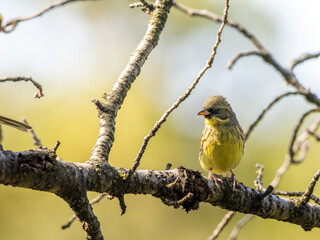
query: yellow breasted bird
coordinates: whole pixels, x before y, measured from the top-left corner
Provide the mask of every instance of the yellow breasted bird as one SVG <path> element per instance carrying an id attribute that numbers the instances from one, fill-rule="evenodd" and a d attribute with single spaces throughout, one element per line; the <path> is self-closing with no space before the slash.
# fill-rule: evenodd
<path id="1" fill-rule="evenodd" d="M 0 116 L 0 124 L 6 125 L 12 127 L 13 127 L 22 131 L 26 132 L 32 130 L 32 127 L 26 124 L 9 118 L 2 116 Z"/>
<path id="2" fill-rule="evenodd" d="M 199 158 L 202 168 L 210 172 L 209 173 L 208 177 L 213 180 L 217 185 L 217 177 L 213 174 L 224 174 L 230 171 L 232 175 L 233 182 L 233 186 L 235 186 L 236 182 L 235 176 L 232 170 L 237 167 L 242 157 L 244 150 L 244 133 L 230 105 L 223 96 L 216 95 L 208 98 L 205 102 L 202 110 L 197 114 L 205 117 L 205 125 L 201 137 Z"/>

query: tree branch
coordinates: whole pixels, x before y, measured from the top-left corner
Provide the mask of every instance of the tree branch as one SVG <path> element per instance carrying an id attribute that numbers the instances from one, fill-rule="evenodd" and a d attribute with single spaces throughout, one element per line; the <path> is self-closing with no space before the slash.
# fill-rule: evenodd
<path id="1" fill-rule="evenodd" d="M 206 10 L 199 10 L 188 7 L 180 3 L 176 2 L 174 2 L 174 6 L 179 10 L 191 16 L 196 16 L 205 18 L 215 22 L 221 23 L 222 22 L 222 18 Z M 248 30 L 238 23 L 230 20 L 227 20 L 227 25 L 235 29 L 241 33 L 253 43 L 260 51 L 264 51 L 266 50 L 264 47 L 253 34 L 248 31 Z"/>
<path id="2" fill-rule="evenodd" d="M 245 224 L 251 220 L 253 216 L 251 215 L 245 215 L 242 219 L 238 221 L 236 225 L 233 229 L 230 235 L 227 240 L 235 240 L 237 237 L 241 229 Z"/>
<path id="3" fill-rule="evenodd" d="M 304 193 L 305 195 L 305 192 L 299 191 L 286 191 L 274 190 L 272 193 L 275 195 L 289 196 L 292 197 L 299 197 L 303 196 Z M 311 200 L 312 200 L 319 205 L 320 205 L 320 199 L 314 195 L 311 195 Z"/>
<path id="4" fill-rule="evenodd" d="M 320 56 L 320 52 L 315 52 L 317 53 L 305 53 L 300 56 L 297 58 L 293 60 L 289 63 L 288 68 L 289 69 L 293 70 L 296 66 L 306 61 L 311 59 L 318 58 Z"/>
<path id="5" fill-rule="evenodd" d="M 89 202 L 85 191 L 78 191 L 76 192 L 67 196 L 62 197 L 69 205 L 71 209 L 75 212 L 75 214 L 81 222 L 82 224 L 83 229 L 86 233 L 86 239 L 89 240 L 102 240 L 104 239 L 100 228 L 100 224 L 97 218 L 93 212 L 92 206 Z"/>
<path id="6" fill-rule="evenodd" d="M 32 79 L 33 78 L 29 76 L 27 77 L 17 76 L 19 77 L 10 77 L 0 78 L 0 82 L 12 81 L 13 82 L 22 81 L 26 81 L 26 82 L 30 81 L 38 90 L 34 95 L 34 98 L 40 98 L 44 96 L 42 86 L 37 82 Z"/>
<path id="7" fill-rule="evenodd" d="M 227 69 L 231 70 L 232 68 L 239 59 L 246 56 L 261 56 L 261 53 L 258 51 L 252 50 L 254 51 L 251 51 L 241 52 L 234 56 L 231 60 L 227 65 Z"/>
<path id="8" fill-rule="evenodd" d="M 265 218 L 269 218 L 292 223 L 302 226 L 306 230 L 310 230 L 315 227 L 320 227 L 320 209 L 319 205 L 307 204 L 299 207 L 296 200 L 280 198 L 274 195 L 269 195 L 261 199 L 262 192 L 249 188 L 240 183 L 233 189 L 232 178 L 222 178 L 222 182 L 217 186 L 211 181 L 206 178 L 202 177 L 200 173 L 182 167 L 166 171 L 138 170 L 129 178 L 125 182 L 121 176 L 127 175 L 131 169 L 113 168 L 106 164 L 98 168 L 85 163 L 69 163 L 56 160 L 52 150 L 42 149 L 16 153 L 9 151 L 0 151 L 0 167 L 1 171 L 0 180 L 1 184 L 27 188 L 55 193 L 67 201 L 76 212 L 78 218 L 83 213 L 89 213 L 88 219 L 79 219 L 84 223 L 92 223 L 87 227 L 97 233 L 97 221 L 90 211 L 91 205 L 88 204 L 83 195 L 81 198 L 76 197 L 69 198 L 79 191 L 79 194 L 87 191 L 106 192 L 114 196 L 119 196 L 123 194 L 148 194 L 158 198 L 163 198 L 169 201 L 177 201 L 187 211 L 199 208 L 199 202 L 206 202 L 224 209 L 252 214 Z M 74 207 L 78 201 L 84 203 Z"/>
<path id="9" fill-rule="evenodd" d="M 222 231 L 227 225 L 232 218 L 234 216 L 236 212 L 232 211 L 229 211 L 223 218 L 217 226 L 213 233 L 208 239 L 209 240 L 213 240 L 217 239 L 220 234 Z"/>
<path id="10" fill-rule="evenodd" d="M 304 160 L 306 152 L 306 148 L 301 148 L 304 145 L 300 145 L 301 154 L 299 155 L 301 155 L 299 159 L 295 159 L 294 156 L 297 152 L 298 149 L 294 149 L 294 144 L 296 140 L 297 136 L 297 134 L 304 121 L 306 117 L 313 113 L 318 112 L 320 112 L 320 109 L 318 108 L 314 109 L 312 109 L 303 114 L 297 125 L 294 130 L 293 135 L 290 142 L 289 149 L 289 153 L 290 159 L 292 163 L 298 163 Z M 305 151 L 302 151 L 303 150 Z"/>
<path id="11" fill-rule="evenodd" d="M 157 44 L 161 33 L 165 25 L 172 4 L 172 0 L 157 0 L 155 3 L 156 8 L 152 13 L 151 11 L 150 19 L 146 33 L 136 49 L 131 55 L 128 63 L 124 69 L 110 92 L 106 97 L 106 102 L 104 106 L 105 111 L 99 110 L 100 126 L 100 133 L 96 144 L 94 147 L 89 163 L 97 165 L 101 165 L 108 161 L 108 156 L 114 141 L 115 124 L 115 120 L 118 111 L 123 103 L 126 96 L 132 84 L 139 74 L 144 63 L 151 52 Z"/>
<path id="12" fill-rule="evenodd" d="M 0 32 L 9 33 L 13 31 L 16 28 L 17 24 L 21 22 L 30 20 L 40 16 L 57 7 L 59 7 L 67 4 L 72 2 L 81 1 L 88 1 L 86 0 L 65 0 L 61 1 L 57 1 L 52 3 L 48 5 L 43 9 L 39 11 L 35 12 L 28 16 L 22 17 L 18 17 L 11 20 L 4 24 L 2 24 L 2 17 L 0 14 Z"/>
<path id="13" fill-rule="evenodd" d="M 312 196 L 314 189 L 315 186 L 320 176 L 320 170 L 318 170 L 316 174 L 313 177 L 310 183 L 305 192 L 302 196 L 303 197 L 299 200 L 298 204 L 301 206 L 302 206 L 308 203 L 310 200 Z"/>
<path id="14" fill-rule="evenodd" d="M 99 195 L 98 196 L 90 201 L 91 206 L 92 205 L 98 203 L 106 196 L 108 196 L 108 194 L 104 193 Z M 63 229 L 69 228 L 76 218 L 76 216 L 74 213 L 70 218 L 68 222 L 60 227 Z"/>
<path id="15" fill-rule="evenodd" d="M 248 130 L 245 135 L 246 136 L 245 141 L 247 141 L 247 140 L 254 129 L 263 118 L 268 111 L 278 102 L 283 98 L 288 96 L 291 95 L 299 95 L 297 94 L 303 95 L 303 93 L 297 92 L 289 92 L 282 94 L 277 97 L 265 108 L 254 122 L 249 126 Z"/>

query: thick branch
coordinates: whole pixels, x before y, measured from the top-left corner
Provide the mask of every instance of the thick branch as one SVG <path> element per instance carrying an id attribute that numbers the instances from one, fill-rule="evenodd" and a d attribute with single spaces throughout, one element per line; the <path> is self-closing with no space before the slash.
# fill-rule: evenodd
<path id="1" fill-rule="evenodd" d="M 298 200 L 281 198 L 274 195 L 269 195 L 263 198 L 260 191 L 254 190 L 239 183 L 233 192 L 233 187 L 232 180 L 228 178 L 222 178 L 222 182 L 217 186 L 211 181 L 206 178 L 202 177 L 200 173 L 180 167 L 175 169 L 163 171 L 142 170 L 138 170 L 129 178 L 125 182 L 120 176 L 128 175 L 129 169 L 114 169 L 107 165 L 96 168 L 87 164 L 73 163 L 68 163 L 56 160 L 52 152 L 43 150 L 44 151 L 30 151 L 18 153 L 7 151 L 0 152 L 0 183 L 2 184 L 35 189 L 55 193 L 65 199 L 79 191 L 86 191 L 107 192 L 111 195 L 116 196 L 120 196 L 123 194 L 148 194 L 158 198 L 165 199 L 169 202 L 175 202 L 180 203 L 186 211 L 197 209 L 200 202 L 206 202 L 219 207 L 233 211 L 252 214 L 264 218 L 269 218 L 292 223 L 302 226 L 306 230 L 310 230 L 315 227 L 320 227 L 320 206 L 312 204 L 307 204 L 299 207 L 297 201 Z"/>
<path id="2" fill-rule="evenodd" d="M 72 194 L 63 197 L 63 198 L 69 205 L 71 209 L 75 212 L 75 214 L 81 222 L 82 224 L 83 230 L 85 231 L 87 240 L 102 240 L 104 239 L 100 228 L 100 224 L 97 218 L 93 212 L 92 206 L 89 202 L 85 191 L 78 191 Z"/>

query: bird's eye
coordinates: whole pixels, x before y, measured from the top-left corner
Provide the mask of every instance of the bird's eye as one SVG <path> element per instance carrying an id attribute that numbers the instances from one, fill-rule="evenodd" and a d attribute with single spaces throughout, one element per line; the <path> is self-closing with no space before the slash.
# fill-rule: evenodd
<path id="1" fill-rule="evenodd" d="M 209 112 L 214 115 L 217 114 L 219 114 L 220 110 L 221 109 L 213 108 L 209 108 L 208 111 Z"/>

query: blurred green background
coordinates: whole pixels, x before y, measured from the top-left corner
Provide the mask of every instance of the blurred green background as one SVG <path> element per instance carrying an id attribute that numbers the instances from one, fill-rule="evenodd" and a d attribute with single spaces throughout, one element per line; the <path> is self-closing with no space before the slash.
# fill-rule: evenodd
<path id="1" fill-rule="evenodd" d="M 0 84 L 0 114 L 17 119 L 26 116 L 45 146 L 52 148 L 58 139 L 61 143 L 57 154 L 66 161 L 85 162 L 89 157 L 99 132 L 99 122 L 92 98 L 100 98 L 103 93 L 109 91 L 127 62 L 130 54 L 139 42 L 146 29 L 148 16 L 139 9 L 129 9 L 129 1 L 110 1 L 75 2 L 56 9 L 41 17 L 21 24 L 11 34 L 0 34 L 0 76 L 31 76 L 44 87 L 45 98 L 33 99 L 34 88 L 32 84 L 23 82 L 15 83 L 9 82 Z M 227 97 L 245 131 L 267 104 L 276 96 L 292 88 L 283 86 L 283 81 L 278 73 L 257 58 L 251 57 L 240 60 L 231 72 L 224 67 L 237 52 L 254 48 L 252 44 L 236 31 L 226 26 L 213 68 L 207 73 L 191 96 L 170 116 L 150 144 L 141 162 L 140 169 L 163 170 L 169 161 L 174 167 L 183 166 L 204 172 L 198 162 L 199 139 L 203 126 L 203 119 L 196 115 L 207 97 L 216 94 L 221 94 Z M 200 18 L 191 18 L 173 8 L 157 47 L 151 54 L 136 81 L 133 85 L 117 117 L 115 143 L 110 156 L 110 164 L 120 167 L 130 167 L 141 145 L 143 138 L 162 114 L 189 86 L 205 63 L 210 53 L 219 25 Z M 126 196 L 127 213 L 121 217 L 117 200 L 104 200 L 94 207 L 106 239 L 178 239 L 206 239 L 227 211 L 202 203 L 199 210 L 186 213 L 180 209 L 164 206 L 160 200 L 147 196 Z M 280 1 L 245 0 L 231 2 L 230 19 L 240 22 L 256 35 L 283 65 L 304 52 L 314 52 L 319 50 L 320 32 L 313 23 L 320 21 L 318 0 L 302 1 Z M 0 239 L 85 239 L 84 234 L 78 221 L 71 228 L 63 231 L 59 227 L 67 222 L 72 213 L 67 204 L 52 194 L 5 186 L 0 186 Z M 256 162 L 265 165 L 263 182 L 267 186 L 282 163 L 288 147 L 292 131 L 300 116 L 312 106 L 300 97 L 290 97 L 273 108 L 253 133 L 247 143 L 243 160 L 235 171 L 239 181 L 253 188 Z M 319 239 L 319 229 L 306 232 L 297 226 L 272 220 L 264 220 L 256 217 L 240 232 L 239 239 Z M 320 167 L 319 157 L 320 148 L 313 141 L 305 163 L 291 167 L 282 180 L 279 189 L 293 191 L 305 189 L 314 174 Z M 0 11 L 5 21 L 17 16 L 24 16 L 42 8 L 51 1 L 0 0 Z M 21 151 L 33 148 L 32 141 L 29 135 L 3 126 L 4 139 L 2 143 L 5 149 Z M 319 61 L 312 60 L 296 68 L 296 73 L 304 85 L 319 94 Z M 180 2 L 199 9 L 205 8 L 217 14 L 222 14 L 224 1 L 184 1 Z M 238 213 L 219 239 L 226 239 L 231 230 L 242 215 Z M 306 121 L 306 126 L 312 122 L 313 116 Z M 96 193 L 89 193 L 90 198 L 96 197 Z M 315 195 L 319 194 L 319 187 L 315 188 Z"/>

